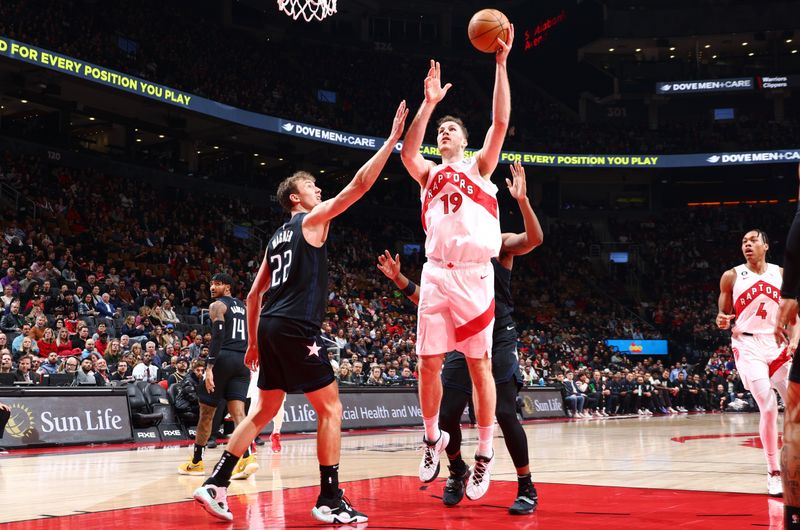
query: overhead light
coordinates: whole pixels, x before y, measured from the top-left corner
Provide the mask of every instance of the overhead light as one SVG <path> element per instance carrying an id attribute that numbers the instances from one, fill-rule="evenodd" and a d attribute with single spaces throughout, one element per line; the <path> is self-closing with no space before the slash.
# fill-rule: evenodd
<path id="1" fill-rule="evenodd" d="M 793 54 L 795 54 L 799 52 L 797 51 L 799 50 L 795 49 L 790 52 Z"/>
<path id="2" fill-rule="evenodd" d="M 715 55 L 712 56 L 712 59 L 716 59 L 717 57 L 716 53 Z"/>
<path id="3" fill-rule="evenodd" d="M 748 52 L 748 56 L 752 57 L 753 55 L 754 57 L 754 52 L 750 52 L 749 54 Z"/>
<path id="4" fill-rule="evenodd" d="M 279 161 L 283 161 L 284 159 L 283 158 L 279 158 Z"/>
<path id="5" fill-rule="evenodd" d="M 142 142 L 142 139 L 141 138 L 137 138 L 136 141 L 136 142 L 140 142 L 138 143 Z"/>
<path id="6" fill-rule="evenodd" d="M 138 132 L 139 130 L 140 129 L 136 128 L 135 127 L 134 132 Z"/>
<path id="7" fill-rule="evenodd" d="M 90 122 L 91 121 L 95 121 L 95 118 L 93 117 L 89 117 Z"/>
<path id="8" fill-rule="evenodd" d="M 674 59 L 675 57 L 675 55 L 670 55 L 670 59 Z"/>
<path id="9" fill-rule="evenodd" d="M 609 48 L 608 51 L 610 52 L 614 52 L 615 50 L 615 48 L 611 47 L 613 48 Z"/>
<path id="10" fill-rule="evenodd" d="M 197 152 L 196 150 L 196 154 L 201 154 L 201 151 L 198 150 Z"/>
<path id="11" fill-rule="evenodd" d="M 669 48 L 670 51 L 674 51 L 677 49 L 674 47 L 675 46 Z"/>
<path id="12" fill-rule="evenodd" d="M 320 170 L 320 173 L 325 173 L 325 170 L 323 169 L 324 170 Z"/>
<path id="13" fill-rule="evenodd" d="M 213 149 L 218 150 L 219 148 L 219 146 L 213 146 Z"/>
<path id="14" fill-rule="evenodd" d="M 27 104 L 28 102 L 28 100 L 24 99 L 19 100 L 22 102 L 20 103 Z"/>
<path id="15" fill-rule="evenodd" d="M 259 155 L 259 153 L 254 153 L 253 155 L 254 157 L 258 157 Z"/>
<path id="16" fill-rule="evenodd" d="M 637 52 L 637 53 L 642 51 L 642 49 L 641 48 L 637 48 L 636 47 L 635 52 Z"/>
<path id="17" fill-rule="evenodd" d="M 709 49 L 711 46 L 710 44 L 706 44 L 704 47 L 705 49 Z"/>
<path id="18" fill-rule="evenodd" d="M 159 134 L 158 137 L 159 138 L 163 139 L 164 138 L 166 137 L 162 134 Z"/>
<path id="19" fill-rule="evenodd" d="M 747 46 L 749 43 L 746 41 L 745 41 L 740 44 L 743 46 Z"/>
<path id="20" fill-rule="evenodd" d="M 265 166 L 266 164 L 266 162 L 261 162 L 260 164 L 261 166 Z"/>
<path id="21" fill-rule="evenodd" d="M 785 40 L 785 44 L 786 42 L 787 44 L 792 42 L 794 40 L 791 38 L 789 38 Z"/>
<path id="22" fill-rule="evenodd" d="M 384 177 L 383 179 L 384 181 L 388 181 L 389 179 L 388 177 Z"/>

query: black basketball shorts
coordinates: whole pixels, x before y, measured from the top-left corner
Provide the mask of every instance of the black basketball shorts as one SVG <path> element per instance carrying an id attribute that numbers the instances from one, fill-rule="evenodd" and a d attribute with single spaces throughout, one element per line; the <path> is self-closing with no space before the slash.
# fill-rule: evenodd
<path id="1" fill-rule="evenodd" d="M 320 331 L 318 327 L 290 319 L 272 316 L 266 317 L 261 316 L 258 329 L 258 341 L 260 364 L 258 387 L 262 390 L 282 390 L 286 392 L 295 392 L 300 391 L 307 393 L 321 389 L 335 381 L 335 376 L 327 355 L 327 347 L 320 337 Z"/>
<path id="2" fill-rule="evenodd" d="M 514 379 L 520 384 L 522 380 L 519 376 L 518 359 L 516 353 L 516 346 L 517 334 L 513 322 L 496 327 L 493 334 L 492 357 L 492 372 L 496 385 L 505 383 Z M 472 383 L 466 360 L 463 354 L 457 351 L 447 352 L 442 371 L 442 380 L 443 386 L 470 394 L 472 393 Z"/>
<path id="3" fill-rule="evenodd" d="M 249 369 L 244 365 L 244 353 L 226 350 L 221 350 L 213 366 L 213 372 L 215 388 L 214 392 L 209 394 L 204 383 L 200 384 L 197 392 L 199 401 L 207 405 L 216 407 L 221 400 L 232 401 L 246 401 L 251 374 Z"/>

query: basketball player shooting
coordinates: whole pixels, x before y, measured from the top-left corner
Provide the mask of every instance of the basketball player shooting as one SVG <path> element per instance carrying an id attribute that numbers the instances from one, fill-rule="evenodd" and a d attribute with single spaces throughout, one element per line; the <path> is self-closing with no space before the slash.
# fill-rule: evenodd
<path id="1" fill-rule="evenodd" d="M 473 500 L 482 497 L 489 488 L 494 453 L 492 446 L 496 393 L 491 367 L 491 352 L 495 305 L 493 258 L 498 256 L 502 244 L 496 195 L 499 188 L 489 180 L 498 163 L 510 116 L 510 91 L 506 64 L 513 41 L 514 31 L 511 25 L 505 42 L 498 39 L 492 114 L 493 120 L 480 150 L 471 159 L 465 159 L 468 134 L 461 119 L 450 116 L 440 118 L 437 130 L 437 144 L 442 156 L 442 164 L 426 160 L 419 153 L 427 125 L 437 104 L 442 100 L 452 84 L 441 85 L 441 65 L 432 60 L 424 85 L 424 100 L 406 135 L 401 153 L 403 164 L 420 186 L 423 228 L 426 234 L 425 249 L 427 260 L 422 270 L 418 316 L 419 393 L 425 430 L 423 440 L 424 452 L 419 471 L 420 481 L 431 482 L 438 475 L 440 454 L 448 446 L 450 435 L 439 428 L 439 412 L 443 389 L 440 376 L 446 351 L 458 350 L 465 355 L 473 384 L 479 439 L 472 479 L 467 485 L 466 496 Z"/>
<path id="2" fill-rule="evenodd" d="M 767 234 L 755 228 L 744 235 L 741 248 L 747 262 L 727 271 L 721 276 L 716 324 L 722 330 L 730 329 L 732 319 L 736 320 L 731 339 L 735 362 L 745 388 L 751 392 L 760 410 L 759 434 L 767 461 L 768 475 L 768 493 L 772 496 L 781 496 L 783 491 L 778 458 L 778 407 L 773 388 L 779 392 L 786 403 L 790 354 L 788 349 L 777 346 L 773 335 L 777 319 L 783 270 L 778 266 L 766 262 L 766 253 L 769 248 Z"/>
<path id="3" fill-rule="evenodd" d="M 382 147 L 358 171 L 351 182 L 336 196 L 323 202 L 313 175 L 301 171 L 287 178 L 279 185 L 277 193 L 279 204 L 292 215 L 270 238 L 266 253 L 246 300 L 248 341 L 244 363 L 253 370 L 260 366 L 258 385 L 259 399 L 248 415 L 236 428 L 225 451 L 208 479 L 192 496 L 213 516 L 228 522 L 234 519 L 227 502 L 227 492 L 234 466 L 256 436 L 276 414 L 288 392 L 302 391 L 315 410 L 318 418 L 317 437 L 317 454 L 320 470 L 320 493 L 311 512 L 313 517 L 328 524 L 364 523 L 369 517 L 354 509 L 339 487 L 338 472 L 341 449 L 342 406 L 333 370 L 321 345 L 320 330 L 328 299 L 328 258 L 326 245 L 331 221 L 359 200 L 374 184 L 402 134 L 408 112 L 403 100 L 397 109 L 390 135 Z M 261 305 L 266 292 L 266 304 Z"/>

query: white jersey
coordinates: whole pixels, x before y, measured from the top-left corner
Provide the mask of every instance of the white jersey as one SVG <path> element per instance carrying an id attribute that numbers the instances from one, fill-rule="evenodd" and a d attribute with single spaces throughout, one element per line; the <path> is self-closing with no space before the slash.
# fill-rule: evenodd
<path id="1" fill-rule="evenodd" d="M 740 265 L 734 268 L 736 278 L 733 287 L 733 301 L 736 318 L 736 328 L 740 331 L 755 334 L 773 333 L 777 320 L 778 307 L 781 300 L 780 293 L 780 287 L 782 283 L 782 276 L 779 266 L 772 264 L 767 264 L 767 270 L 762 274 L 753 273 L 746 265 Z"/>
<path id="2" fill-rule="evenodd" d="M 435 165 L 429 172 L 425 188 L 421 190 L 422 214 L 422 224 L 426 234 L 425 252 L 427 257 L 446 262 L 487 262 L 498 255 L 502 244 L 498 212 L 497 186 L 480 175 L 476 158 L 469 158 L 453 163 Z"/>

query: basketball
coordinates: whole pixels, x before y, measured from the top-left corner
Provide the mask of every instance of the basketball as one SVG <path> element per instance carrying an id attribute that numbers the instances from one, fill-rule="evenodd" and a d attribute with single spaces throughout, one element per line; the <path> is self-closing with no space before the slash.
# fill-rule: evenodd
<path id="1" fill-rule="evenodd" d="M 494 9 L 484 9 L 474 14 L 469 23 L 468 28 L 468 34 L 470 41 L 475 48 L 484 53 L 494 53 L 498 50 L 499 46 L 497 42 L 497 37 L 504 41 L 507 37 L 510 25 L 507 17 L 501 11 Z"/>

